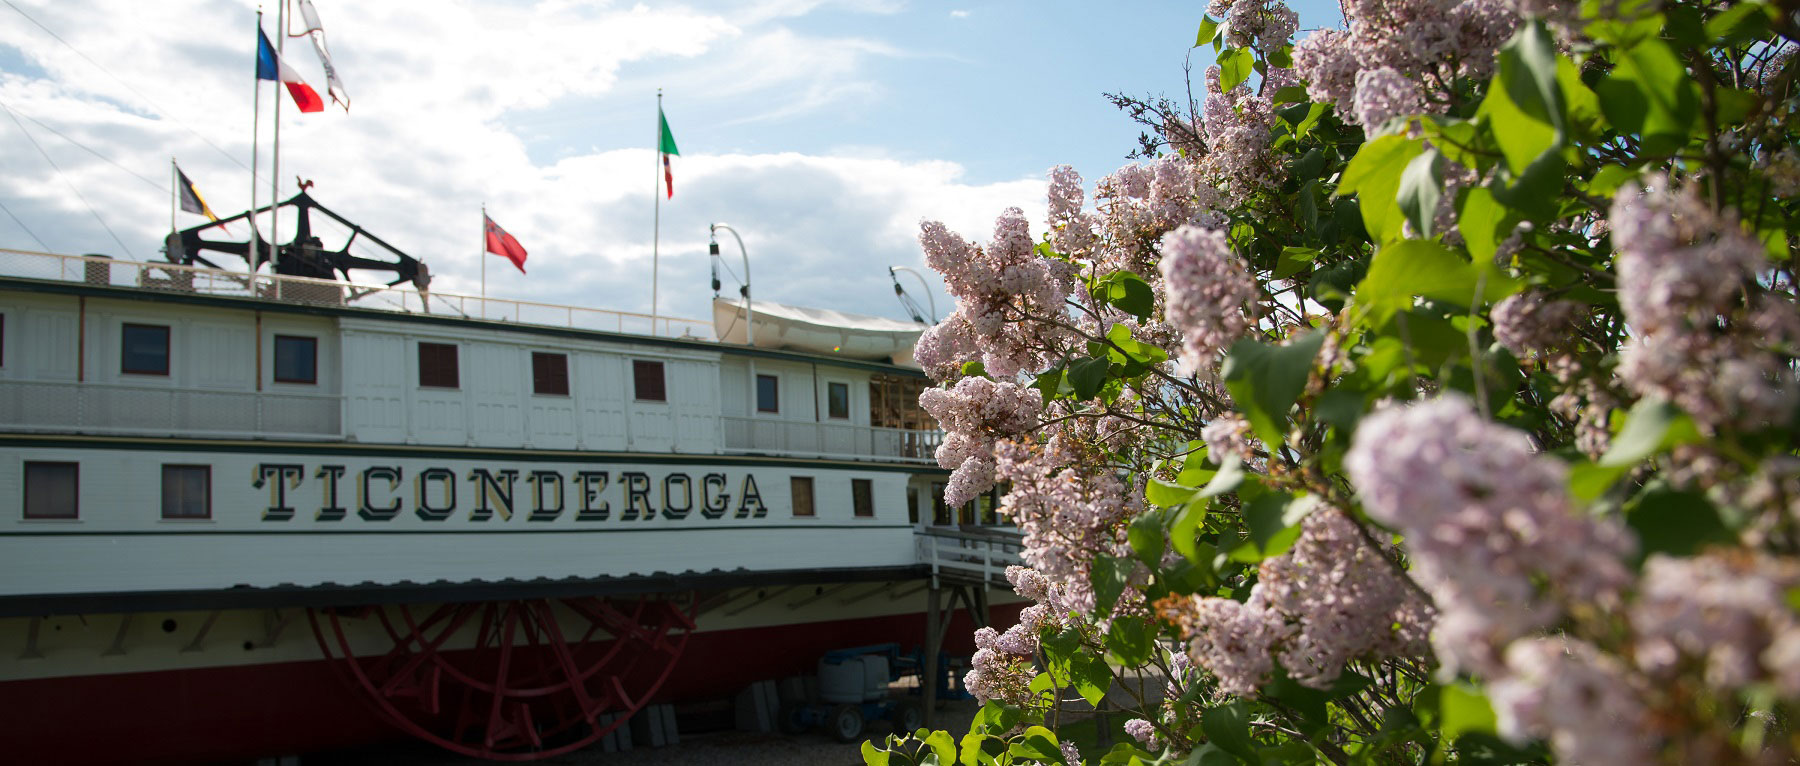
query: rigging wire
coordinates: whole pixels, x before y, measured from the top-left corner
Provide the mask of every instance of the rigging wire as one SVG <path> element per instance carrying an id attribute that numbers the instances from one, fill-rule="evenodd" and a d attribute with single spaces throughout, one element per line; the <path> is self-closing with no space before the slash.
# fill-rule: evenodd
<path id="1" fill-rule="evenodd" d="M 94 207 L 60 169 L 54 161 L 29 132 L 10 108 L 1 107 L 13 121 L 17 125 L 28 140 L 70 189 L 82 202 L 99 223 L 126 254 L 135 260 L 135 254 L 131 250 L 106 223 Z"/>
<path id="2" fill-rule="evenodd" d="M 35 118 L 12 107 L 4 101 L 0 101 L 0 108 L 4 108 L 61 138 L 71 144 L 118 168 L 164 194 L 170 194 L 171 190 L 165 185 L 151 180 L 110 158 L 102 154 L 98 151 L 76 140 Z"/>
<path id="3" fill-rule="evenodd" d="M 42 240 L 20 219 L 6 206 L 3 201 L 0 201 L 0 211 L 4 211 L 21 229 L 37 243 L 43 252 L 50 252 L 49 246 Z"/>
<path id="4" fill-rule="evenodd" d="M 149 105 L 161 116 L 174 122 L 193 135 L 215 151 L 246 171 L 251 170 L 242 161 L 225 151 L 205 136 L 177 117 L 124 80 L 68 42 L 54 31 L 25 12 L 10 0 L 0 0 L 20 15 L 42 30 L 71 51 L 94 66 Z"/>

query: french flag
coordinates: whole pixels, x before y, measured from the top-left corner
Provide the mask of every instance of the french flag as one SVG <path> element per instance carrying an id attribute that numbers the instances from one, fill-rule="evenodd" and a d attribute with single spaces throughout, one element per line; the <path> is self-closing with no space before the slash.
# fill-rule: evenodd
<path id="1" fill-rule="evenodd" d="M 259 28 L 258 32 L 257 75 L 258 80 L 278 81 L 284 84 L 300 110 L 306 113 L 322 111 L 324 107 L 323 101 L 313 88 L 305 82 L 297 72 L 280 59 L 265 33 Z"/>

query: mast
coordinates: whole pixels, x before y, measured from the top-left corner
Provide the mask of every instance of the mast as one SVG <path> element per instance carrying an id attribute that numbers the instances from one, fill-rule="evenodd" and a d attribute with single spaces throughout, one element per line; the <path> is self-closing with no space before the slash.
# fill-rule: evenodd
<path id="1" fill-rule="evenodd" d="M 269 244 L 269 258 L 272 265 L 272 278 L 279 267 L 279 258 L 278 245 L 279 193 L 278 184 L 280 175 L 279 150 L 281 100 L 279 94 L 275 100 L 271 189 L 271 240 Z M 278 10 L 278 35 L 276 43 L 277 69 L 279 69 L 286 36 L 285 16 L 288 0 L 281 0 Z M 280 299 L 281 283 L 278 279 L 275 284 L 276 288 L 276 298 Z"/>
<path id="2" fill-rule="evenodd" d="M 254 91 L 253 100 L 252 183 L 248 220 L 251 230 L 251 239 L 247 261 L 250 288 L 253 296 L 257 294 L 255 276 L 257 269 L 255 258 L 258 249 L 259 229 L 256 223 L 259 149 L 258 144 L 260 136 L 259 124 L 260 106 L 260 76 L 253 76 Z M 257 14 L 258 43 L 260 59 L 260 37 L 262 33 L 261 21 L 263 14 L 259 6 Z"/>
<path id="3" fill-rule="evenodd" d="M 662 88 L 657 89 L 657 123 L 655 143 L 656 149 L 653 153 L 653 253 L 652 278 L 653 292 L 650 312 L 652 320 L 652 335 L 657 334 L 658 298 L 658 269 L 660 228 L 661 166 L 663 160 L 662 149 Z"/>

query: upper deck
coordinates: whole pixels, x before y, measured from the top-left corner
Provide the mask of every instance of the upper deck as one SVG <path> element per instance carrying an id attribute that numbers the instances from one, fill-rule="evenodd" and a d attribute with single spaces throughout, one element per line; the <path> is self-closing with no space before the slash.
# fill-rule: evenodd
<path id="1" fill-rule="evenodd" d="M 531 449 L 803 457 L 927 464 L 941 436 L 914 404 L 925 380 L 917 371 L 889 364 L 718 343 L 709 322 L 605 310 L 295 277 L 258 275 L 162 263 L 0 249 L 0 429 L 12 431 Z M 161 372 L 128 369 L 128 335 L 148 332 L 165 340 Z M 283 376 L 276 368 L 295 343 L 311 354 L 307 379 Z M 664 390 L 646 393 L 643 375 L 660 369 Z"/>

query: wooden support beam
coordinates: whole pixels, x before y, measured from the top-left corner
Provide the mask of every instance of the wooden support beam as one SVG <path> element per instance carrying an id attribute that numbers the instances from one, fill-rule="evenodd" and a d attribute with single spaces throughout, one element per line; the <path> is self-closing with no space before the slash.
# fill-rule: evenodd
<path id="1" fill-rule="evenodd" d="M 211 610 L 191 642 L 181 649 L 181 653 L 189 653 L 198 652 L 202 650 L 205 639 L 214 625 L 220 613 L 220 610 Z"/>
<path id="2" fill-rule="evenodd" d="M 101 656 L 121 656 L 126 654 L 124 646 L 125 639 L 134 617 L 133 613 L 124 613 L 121 617 L 118 629 L 112 643 L 107 650 L 103 652 Z"/>
<path id="3" fill-rule="evenodd" d="M 923 699 L 924 728 L 932 728 L 936 709 L 938 687 L 944 670 L 939 667 L 938 659 L 941 648 L 940 612 L 941 588 L 931 587 L 929 591 L 926 618 L 926 631 L 921 682 Z"/>

